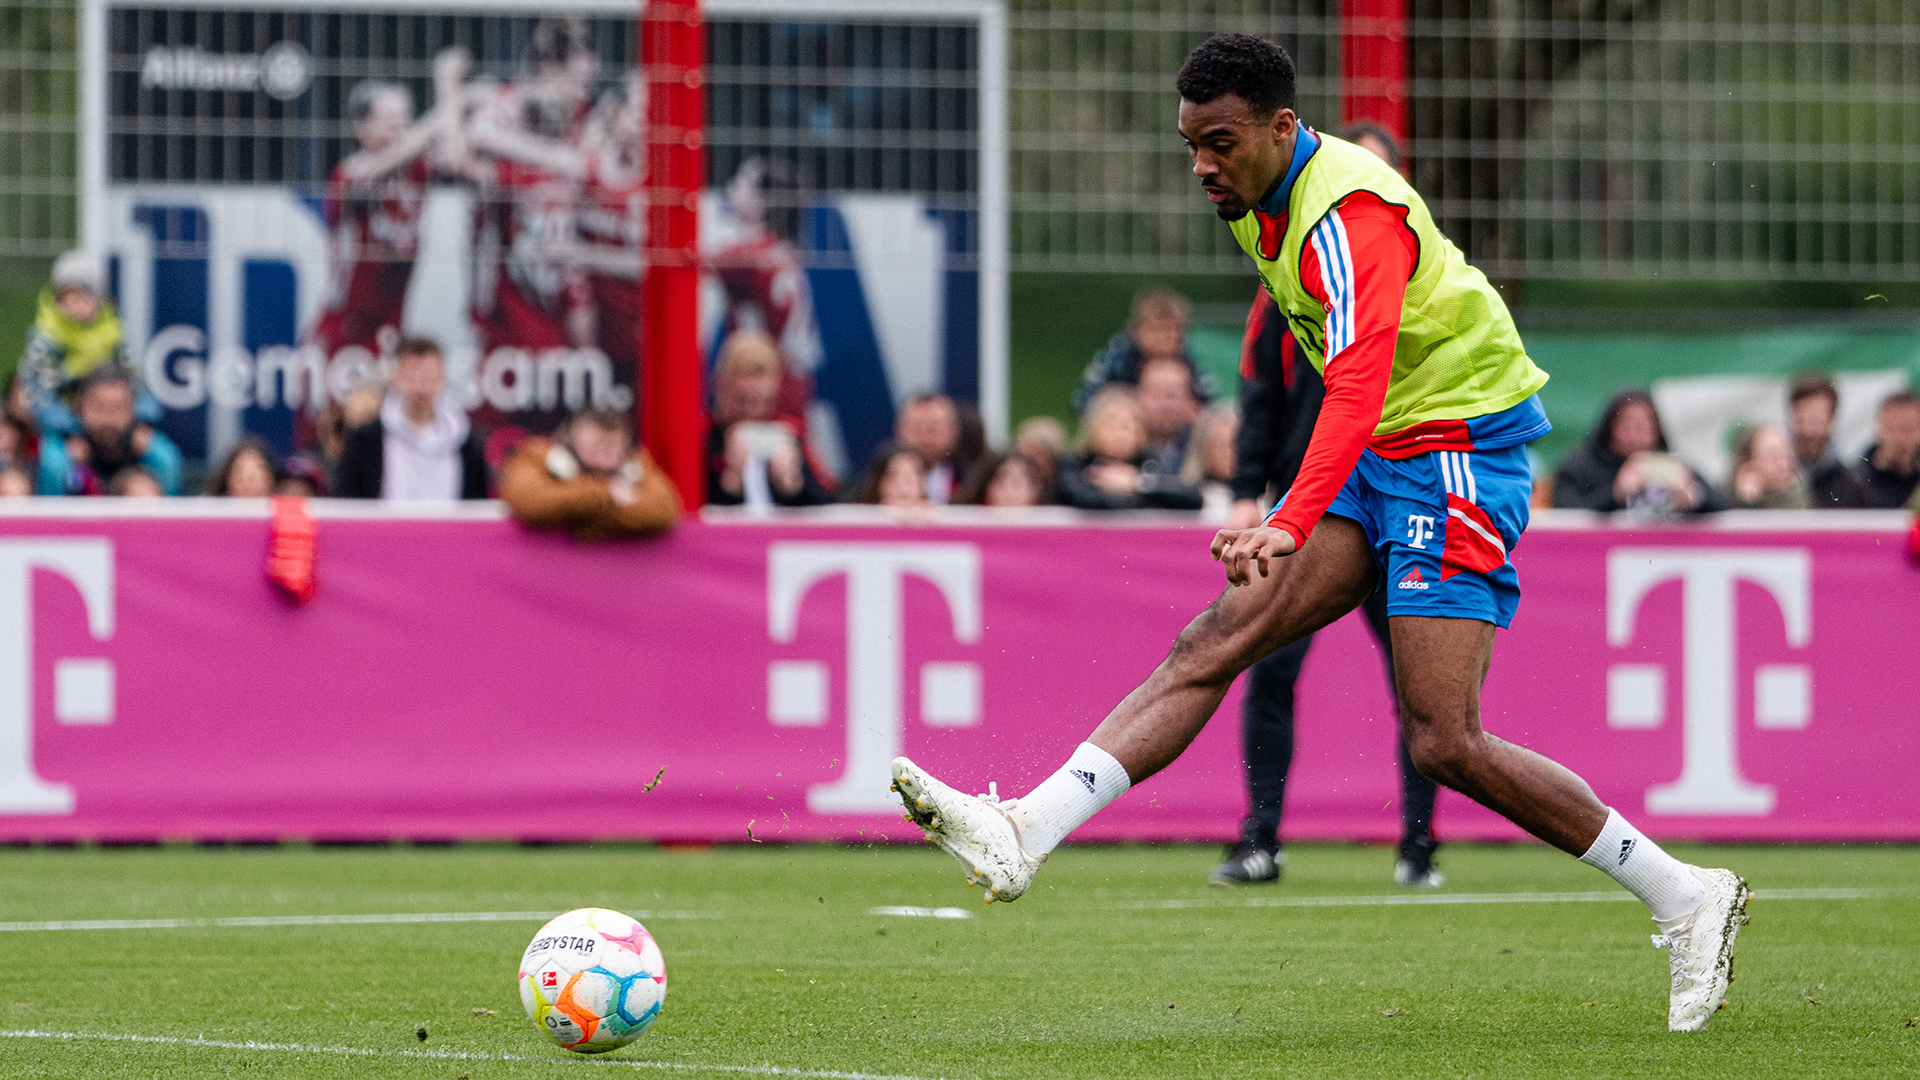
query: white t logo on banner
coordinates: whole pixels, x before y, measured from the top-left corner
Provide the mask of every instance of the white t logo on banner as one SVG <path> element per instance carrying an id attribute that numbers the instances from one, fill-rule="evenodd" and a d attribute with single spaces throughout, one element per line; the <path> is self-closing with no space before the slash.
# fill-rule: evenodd
<path id="1" fill-rule="evenodd" d="M 844 574 L 847 578 L 847 755 L 841 779 L 809 788 L 808 810 L 819 814 L 886 813 L 899 808 L 890 791 L 890 761 L 902 751 L 903 579 L 913 575 L 936 585 L 952 613 L 954 639 L 961 643 L 978 642 L 982 633 L 980 555 L 975 545 L 956 543 L 867 543 L 775 542 L 769 548 L 769 634 L 776 643 L 794 641 L 801 601 L 817 582 Z M 779 726 L 815 726 L 826 722 L 828 678 L 825 665 L 812 661 L 775 661 L 769 668 L 769 719 Z M 931 662 L 923 666 L 921 701 L 924 721 L 941 726 L 969 726 L 979 721 L 980 681 L 976 664 Z"/>
<path id="2" fill-rule="evenodd" d="M 1803 548 L 1663 548 L 1615 547 L 1607 554 L 1608 640 L 1615 648 L 1629 644 L 1642 600 L 1656 586 L 1677 579 L 1683 583 L 1684 762 L 1679 780 L 1647 789 L 1646 813 L 1659 815 L 1728 814 L 1763 816 L 1773 812 L 1775 788 L 1750 782 L 1741 775 L 1737 760 L 1735 703 L 1736 583 L 1744 581 L 1764 588 L 1781 607 L 1788 645 L 1804 648 L 1811 638 L 1810 554 Z M 1618 664 L 1609 671 L 1609 724 L 1621 728 L 1656 728 L 1664 717 L 1665 670 L 1661 665 Z M 1756 722 L 1763 727 L 1802 728 L 1810 721 L 1811 673 L 1804 665 L 1767 665 L 1756 670 Z"/>
<path id="3" fill-rule="evenodd" d="M 0 814 L 71 814 L 74 809 L 74 794 L 68 785 L 43 781 L 35 771 L 32 758 L 33 708 L 32 674 L 33 670 L 31 582 L 34 570 L 44 570 L 61 575 L 78 587 L 86 608 L 90 632 L 95 639 L 106 641 L 114 632 L 114 584 L 112 543 L 104 538 L 66 539 L 0 539 Z M 55 667 L 55 717 L 66 723 L 103 723 L 113 719 L 113 668 L 110 661 L 98 659 L 62 659 Z"/>

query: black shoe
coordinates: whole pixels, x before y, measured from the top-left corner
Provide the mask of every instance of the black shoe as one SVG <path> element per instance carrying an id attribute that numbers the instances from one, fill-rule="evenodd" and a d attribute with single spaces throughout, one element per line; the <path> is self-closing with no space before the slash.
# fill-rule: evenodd
<path id="1" fill-rule="evenodd" d="M 1414 888 L 1440 888 L 1444 883 L 1444 878 L 1432 859 L 1440 844 L 1430 836 L 1417 836 L 1404 839 L 1399 846 L 1399 856 L 1395 866 L 1394 879 L 1397 885 Z"/>
<path id="2" fill-rule="evenodd" d="M 1211 870 L 1207 879 L 1210 884 L 1226 886 L 1245 884 L 1278 882 L 1286 858 L 1271 831 L 1262 829 L 1256 822 L 1248 821 L 1244 827 L 1242 840 L 1226 847 L 1221 863 Z"/>

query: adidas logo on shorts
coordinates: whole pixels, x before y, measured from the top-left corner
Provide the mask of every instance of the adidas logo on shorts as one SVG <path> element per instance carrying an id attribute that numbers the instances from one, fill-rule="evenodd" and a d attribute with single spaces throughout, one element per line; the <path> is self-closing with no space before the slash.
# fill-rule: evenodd
<path id="1" fill-rule="evenodd" d="M 1397 584 L 1397 588 L 1403 590 L 1425 590 L 1429 588 L 1429 583 L 1425 580 L 1417 567 L 1410 570 Z"/>

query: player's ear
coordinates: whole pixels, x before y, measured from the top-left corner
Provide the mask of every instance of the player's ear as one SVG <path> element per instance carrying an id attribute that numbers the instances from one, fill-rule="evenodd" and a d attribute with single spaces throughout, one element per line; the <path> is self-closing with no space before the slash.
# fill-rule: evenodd
<path id="1" fill-rule="evenodd" d="M 1293 136 L 1298 126 L 1297 116 L 1291 108 L 1283 107 L 1275 110 L 1270 125 L 1272 135 L 1276 142 L 1284 143 Z"/>

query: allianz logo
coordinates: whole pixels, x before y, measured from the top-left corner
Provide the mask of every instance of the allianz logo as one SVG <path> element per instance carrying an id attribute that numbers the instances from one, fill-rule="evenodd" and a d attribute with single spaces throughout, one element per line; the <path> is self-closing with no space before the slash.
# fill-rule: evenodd
<path id="1" fill-rule="evenodd" d="M 305 408 L 318 413 L 334 402 L 343 402 L 356 387 L 390 374 L 391 359 L 359 346 L 344 346 L 330 357 L 319 347 L 275 345 L 253 350 L 237 347 L 215 349 L 209 357 L 205 331 L 191 324 L 174 324 L 152 336 L 141 358 L 142 371 L 153 396 L 168 409 L 188 410 L 210 403 L 220 408 L 271 407 Z M 564 407 L 570 411 L 589 407 L 624 411 L 634 404 L 633 389 L 617 384 L 611 362 L 599 348 L 556 348 L 537 352 L 502 346 L 481 357 L 475 348 L 451 348 L 446 353 L 447 391 L 462 408 L 472 410 L 486 403 L 503 412 Z"/>
<path id="2" fill-rule="evenodd" d="M 304 94 L 312 83 L 313 63 L 307 50 L 296 42 L 282 40 L 258 54 L 216 54 L 194 47 L 154 47 L 147 52 L 141 67 L 141 87 L 150 89 L 219 92 L 262 92 L 278 100 L 291 100 Z"/>

